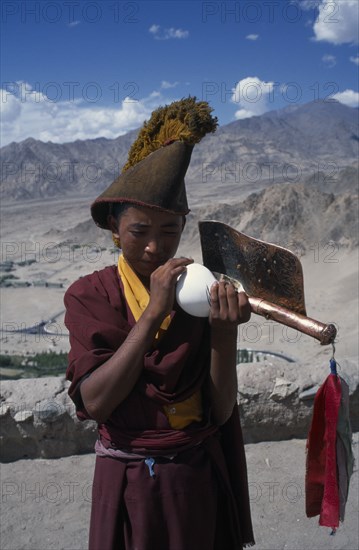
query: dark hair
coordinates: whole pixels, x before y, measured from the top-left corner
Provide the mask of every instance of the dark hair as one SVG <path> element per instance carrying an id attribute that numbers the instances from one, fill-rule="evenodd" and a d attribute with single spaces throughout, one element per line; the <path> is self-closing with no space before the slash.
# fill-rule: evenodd
<path id="1" fill-rule="evenodd" d="M 137 208 L 141 208 L 141 206 L 132 204 L 133 203 L 127 202 L 118 202 L 114 203 L 110 203 L 109 208 L 109 215 L 111 215 L 115 217 L 117 224 L 118 224 L 122 215 L 125 211 L 131 207 L 135 206 Z M 186 221 L 186 216 L 182 214 L 183 224 L 183 228 L 184 228 Z"/>
<path id="2" fill-rule="evenodd" d="M 119 203 L 112 203 L 110 204 L 109 213 L 115 217 L 117 221 L 118 222 L 121 216 L 126 210 L 132 206 L 131 203 L 122 202 L 124 203 L 117 202 Z"/>

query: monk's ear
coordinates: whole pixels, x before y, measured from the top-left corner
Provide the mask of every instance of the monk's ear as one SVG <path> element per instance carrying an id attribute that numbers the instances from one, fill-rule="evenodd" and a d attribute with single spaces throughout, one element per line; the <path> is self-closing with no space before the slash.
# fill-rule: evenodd
<path id="1" fill-rule="evenodd" d="M 118 237 L 118 224 L 119 226 L 117 219 L 111 214 L 110 213 L 107 217 L 107 220 L 108 226 L 113 234 Z"/>

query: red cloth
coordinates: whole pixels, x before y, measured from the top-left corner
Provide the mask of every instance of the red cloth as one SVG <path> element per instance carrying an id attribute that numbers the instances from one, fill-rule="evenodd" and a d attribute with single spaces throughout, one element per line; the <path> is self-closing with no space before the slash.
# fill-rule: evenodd
<path id="1" fill-rule="evenodd" d="M 143 461 L 132 461 L 128 463 L 112 458 L 98 458 L 95 475 L 91 530 L 91 549 L 112 550 L 123 547 L 118 543 L 118 528 L 124 538 L 124 548 L 132 548 L 129 539 L 129 504 L 127 486 L 134 472 L 139 501 L 145 502 L 149 521 L 159 522 L 153 537 L 157 536 L 166 523 L 171 530 L 179 526 L 183 536 L 189 528 L 186 522 L 191 516 L 187 510 L 192 493 L 207 485 L 217 496 L 211 514 L 204 502 L 209 496 L 201 495 L 203 511 L 196 521 L 205 541 L 204 531 L 212 524 L 220 527 L 220 539 L 228 541 L 228 550 L 236 550 L 254 543 L 251 523 L 246 463 L 237 406 L 230 421 L 220 429 L 221 437 L 214 435 L 219 429 L 209 423 L 209 405 L 205 390 L 210 364 L 210 329 L 207 320 L 191 317 L 180 309 L 174 309 L 170 326 L 160 341 L 145 355 L 143 372 L 132 392 L 116 409 L 106 423 L 99 425 L 99 434 L 104 444 L 134 452 L 146 452 L 149 457 L 179 452 L 174 473 L 187 496 L 170 504 L 161 499 L 161 506 L 152 507 L 147 498 L 158 498 L 156 486 L 139 482 L 146 471 Z M 89 418 L 82 402 L 79 387 L 82 379 L 109 359 L 125 339 L 135 323 L 125 301 L 116 266 L 112 266 L 80 279 L 69 288 L 64 298 L 66 309 L 65 323 L 70 332 L 71 348 L 67 375 L 71 382 L 69 393 L 75 403 L 80 420 Z M 162 405 L 184 400 L 201 388 L 204 395 L 204 422 L 192 424 L 184 430 L 171 430 Z M 171 464 L 159 464 L 163 486 L 158 488 L 159 495 L 171 490 Z M 154 550 L 156 538 L 148 542 L 140 540 L 141 550 Z M 131 528 L 141 529 L 141 513 L 131 518 L 137 523 Z M 200 546 L 194 542 L 182 550 L 199 550 Z M 156 514 L 161 510 L 166 515 L 160 522 Z M 200 470 L 197 461 L 197 452 L 203 462 Z M 197 471 L 190 466 L 197 463 Z M 203 445 L 194 447 L 201 440 Z M 169 546 L 164 550 L 174 550 Z"/>
<path id="2" fill-rule="evenodd" d="M 335 528 L 339 527 L 339 496 L 336 451 L 337 425 L 341 398 L 341 384 L 339 376 L 330 374 L 318 391 L 315 397 L 312 422 L 307 442 L 306 496 L 306 513 L 309 518 L 320 514 L 319 525 Z"/>

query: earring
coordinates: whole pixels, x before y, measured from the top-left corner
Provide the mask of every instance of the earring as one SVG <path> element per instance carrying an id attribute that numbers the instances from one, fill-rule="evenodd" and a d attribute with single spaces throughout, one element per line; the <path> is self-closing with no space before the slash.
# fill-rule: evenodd
<path id="1" fill-rule="evenodd" d="M 112 235 L 112 239 L 114 243 L 117 248 L 121 249 L 121 246 L 120 239 L 113 234 Z"/>

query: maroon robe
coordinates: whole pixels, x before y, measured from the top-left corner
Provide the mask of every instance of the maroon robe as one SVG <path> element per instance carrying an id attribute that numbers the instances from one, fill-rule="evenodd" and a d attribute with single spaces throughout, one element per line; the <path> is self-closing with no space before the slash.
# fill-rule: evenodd
<path id="1" fill-rule="evenodd" d="M 245 456 L 237 406 L 228 422 L 219 429 L 210 422 L 210 405 L 206 390 L 210 365 L 210 327 L 206 319 L 192 317 L 175 306 L 170 326 L 162 337 L 145 355 L 143 372 L 131 393 L 113 412 L 108 420 L 99 426 L 99 437 L 104 446 L 144 455 L 144 459 L 132 460 L 97 456 L 94 481 L 90 535 L 90 550 L 239 550 L 245 546 L 254 544 L 251 521 Z M 69 330 L 71 347 L 67 376 L 71 381 L 69 393 L 76 406 L 78 417 L 83 420 L 90 417 L 83 405 L 79 388 L 82 380 L 109 359 L 127 337 L 136 323 L 124 297 L 122 284 L 116 266 L 111 266 L 80 279 L 69 288 L 64 298 L 66 309 L 65 323 Z M 202 423 L 194 422 L 183 430 L 172 430 L 162 406 L 182 401 L 200 389 L 203 395 L 204 417 Z M 145 457 L 154 457 L 153 474 L 145 461 Z"/>

